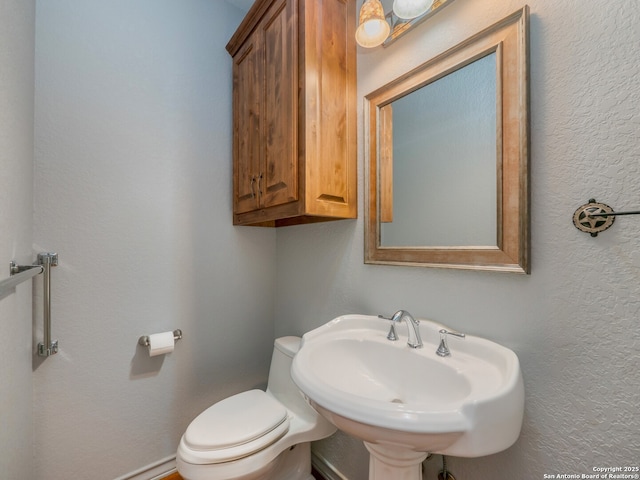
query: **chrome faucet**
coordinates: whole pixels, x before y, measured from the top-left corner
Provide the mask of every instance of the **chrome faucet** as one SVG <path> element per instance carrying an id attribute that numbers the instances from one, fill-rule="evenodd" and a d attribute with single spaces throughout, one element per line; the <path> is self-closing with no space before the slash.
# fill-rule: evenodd
<path id="1" fill-rule="evenodd" d="M 408 331 L 408 340 L 407 344 L 412 348 L 422 348 L 423 344 L 420 336 L 419 327 L 419 321 L 414 319 L 410 313 L 404 310 L 398 310 L 390 319 L 379 315 L 380 318 L 384 318 L 391 321 L 392 323 L 387 339 L 394 341 L 397 340 L 397 336 L 395 332 L 395 324 L 401 322 L 404 320 L 407 325 Z"/>

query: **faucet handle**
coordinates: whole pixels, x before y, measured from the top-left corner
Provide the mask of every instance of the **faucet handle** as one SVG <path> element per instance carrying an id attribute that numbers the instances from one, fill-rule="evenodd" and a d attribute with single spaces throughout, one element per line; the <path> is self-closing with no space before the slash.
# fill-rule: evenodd
<path id="1" fill-rule="evenodd" d="M 394 341 L 398 340 L 398 337 L 395 330 L 395 323 L 393 320 L 393 318 L 389 318 L 379 314 L 378 317 L 382 319 L 391 321 L 391 324 L 389 332 L 386 338 L 391 341 Z"/>
<path id="2" fill-rule="evenodd" d="M 439 331 L 440 335 L 440 343 L 438 348 L 435 353 L 439 356 L 444 357 L 450 356 L 451 354 L 446 341 L 447 335 L 452 335 L 461 338 L 465 338 L 466 335 L 463 333 L 447 331 L 446 329 L 442 329 Z"/>
<path id="3" fill-rule="evenodd" d="M 438 332 L 442 335 L 440 336 L 448 335 L 452 335 L 460 338 L 464 338 L 467 336 L 463 333 L 449 331 L 445 329 L 442 329 Z"/>

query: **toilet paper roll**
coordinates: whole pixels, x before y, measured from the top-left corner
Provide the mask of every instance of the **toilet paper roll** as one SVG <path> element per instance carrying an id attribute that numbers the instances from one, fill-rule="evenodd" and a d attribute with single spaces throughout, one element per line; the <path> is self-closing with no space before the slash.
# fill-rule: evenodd
<path id="1" fill-rule="evenodd" d="M 172 352 L 174 349 L 175 340 L 174 339 L 174 333 L 171 331 L 149 335 L 149 354 L 151 357 Z"/>

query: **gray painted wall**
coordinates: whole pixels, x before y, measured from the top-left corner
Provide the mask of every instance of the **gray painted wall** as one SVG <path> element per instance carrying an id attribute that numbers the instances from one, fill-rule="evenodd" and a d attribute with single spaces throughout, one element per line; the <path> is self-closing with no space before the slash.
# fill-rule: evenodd
<path id="1" fill-rule="evenodd" d="M 32 264 L 32 259 L 33 161 L 33 110 L 35 1 L 2 1 L 0 8 L 0 280 L 9 275 L 8 263 L 13 260 L 21 264 Z M 32 408 L 31 358 L 32 348 L 31 324 L 32 282 L 28 281 L 16 287 L 15 291 L 0 299 L 0 478 L 7 480 L 20 480 L 32 478 Z"/>
<path id="2" fill-rule="evenodd" d="M 210 404 L 233 393 L 264 384 L 272 351 L 275 262 L 275 231 L 231 226 L 231 60 L 224 47 L 244 13 L 224 2 L 197 0 L 80 1 L 58 0 L 37 2 L 35 153 L 35 244 L 59 252 L 61 264 L 54 271 L 53 315 L 54 337 L 60 341 L 60 353 L 38 365 L 34 374 L 35 452 L 37 460 L 35 478 L 51 480 L 75 478 L 112 479 L 174 454 L 179 440 L 189 422 Z M 185 336 L 170 355 L 151 358 L 137 344 L 139 336 L 181 328 Z"/>
<path id="3" fill-rule="evenodd" d="M 511 449 L 479 460 L 451 458 L 448 466 L 458 479 L 541 479 L 545 473 L 591 474 L 593 467 L 638 464 L 640 417 L 640 327 L 640 217 L 620 217 L 612 229 L 594 238 L 575 229 L 570 218 L 577 207 L 593 196 L 621 211 L 640 207 L 640 64 L 636 56 L 640 39 L 640 4 L 634 0 L 617 1 L 615 8 L 598 8 L 598 2 L 527 0 L 531 8 L 531 103 L 532 275 L 527 275 L 363 265 L 364 126 L 360 115 L 359 220 L 282 229 L 277 232 L 278 269 L 276 334 L 303 333 L 343 313 L 390 313 L 403 307 L 418 317 L 433 319 L 459 330 L 493 339 L 514 349 L 521 359 L 526 391 L 526 410 L 521 438 Z M 359 106 L 363 105 L 363 96 L 523 6 L 523 1 L 479 2 L 456 0 L 445 10 L 386 49 L 360 50 L 358 70 Z M 367 479 L 367 454 L 360 442 L 338 433 L 315 448 L 351 480 Z M 440 458 L 427 462 L 428 479 L 436 478 Z"/>

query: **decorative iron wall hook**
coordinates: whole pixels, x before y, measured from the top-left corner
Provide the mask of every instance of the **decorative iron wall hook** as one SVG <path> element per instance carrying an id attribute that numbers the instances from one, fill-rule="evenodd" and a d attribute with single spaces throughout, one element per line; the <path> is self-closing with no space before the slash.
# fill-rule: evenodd
<path id="1" fill-rule="evenodd" d="M 592 237 L 596 237 L 599 233 L 608 229 L 613 225 L 616 216 L 629 215 L 635 215 L 640 214 L 640 211 L 615 212 L 611 207 L 603 203 L 597 202 L 592 198 L 585 204 L 579 207 L 573 214 L 573 222 L 576 228 L 584 232 L 589 233 Z"/>

